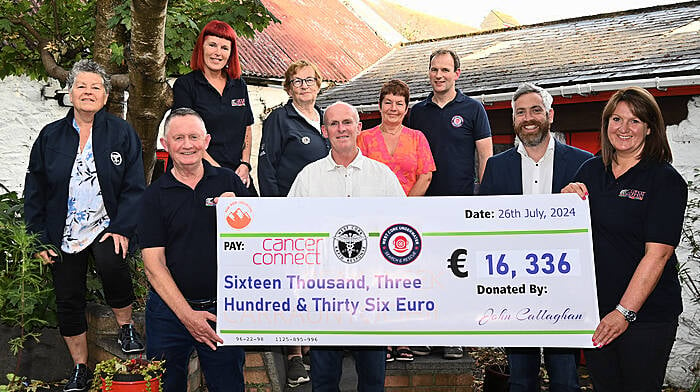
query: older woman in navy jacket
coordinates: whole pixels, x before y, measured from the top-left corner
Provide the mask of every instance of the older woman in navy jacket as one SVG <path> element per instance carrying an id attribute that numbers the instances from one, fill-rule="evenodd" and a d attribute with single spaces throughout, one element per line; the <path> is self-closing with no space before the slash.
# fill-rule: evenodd
<path id="1" fill-rule="evenodd" d="M 59 330 L 64 337 L 75 365 L 64 391 L 82 391 L 88 388 L 86 321 L 86 277 L 89 253 L 94 257 L 96 270 L 101 278 L 106 299 L 112 308 L 120 328 L 118 340 L 122 350 L 127 353 L 142 352 L 144 347 L 132 324 L 132 304 L 134 297 L 129 268 L 125 260 L 130 239 L 135 229 L 138 203 L 145 186 L 140 140 L 128 123 L 106 112 L 104 108 L 110 89 L 109 79 L 103 68 L 91 60 L 82 60 L 75 64 L 66 81 L 73 107 L 63 119 L 54 122 L 43 128 L 32 147 L 25 185 L 25 217 L 29 231 L 38 235 L 41 242 L 52 247 L 37 254 L 46 263 L 51 265 L 57 306 Z"/>
<path id="2" fill-rule="evenodd" d="M 308 164 L 328 155 L 330 147 L 327 140 L 321 133 L 322 112 L 315 104 L 322 80 L 319 70 L 314 64 L 303 59 L 289 65 L 285 75 L 284 88 L 291 98 L 284 106 L 274 110 L 264 122 L 258 162 L 258 177 L 262 196 L 286 196 L 298 173 Z"/>

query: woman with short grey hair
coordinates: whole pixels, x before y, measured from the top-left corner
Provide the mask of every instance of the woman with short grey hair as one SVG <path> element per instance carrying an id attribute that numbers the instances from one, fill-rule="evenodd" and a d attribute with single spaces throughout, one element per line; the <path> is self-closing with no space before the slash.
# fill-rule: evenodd
<path id="1" fill-rule="evenodd" d="M 67 79 L 70 99 L 73 105 L 65 117 L 44 127 L 33 145 L 25 182 L 25 219 L 29 231 L 38 235 L 40 242 L 48 247 L 36 255 L 51 268 L 56 299 L 59 329 L 67 345 L 75 366 L 63 391 L 88 391 L 89 372 L 86 366 L 88 358 L 86 309 L 86 278 L 89 255 L 93 257 L 96 270 L 101 279 L 107 303 L 111 306 L 119 327 L 118 342 L 125 353 L 143 352 L 144 346 L 132 323 L 132 303 L 135 298 L 128 264 L 126 258 L 130 237 L 134 234 L 139 200 L 145 187 L 140 140 L 130 125 L 125 121 L 106 112 L 105 108 L 110 88 L 109 77 L 102 67 L 92 60 L 81 60 L 74 65 Z"/>

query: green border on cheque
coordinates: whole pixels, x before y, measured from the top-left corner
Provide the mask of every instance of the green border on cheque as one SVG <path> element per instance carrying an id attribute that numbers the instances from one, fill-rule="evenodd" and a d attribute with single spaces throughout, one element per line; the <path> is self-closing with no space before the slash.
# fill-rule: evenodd
<path id="1" fill-rule="evenodd" d="M 504 231 L 487 231 L 465 232 L 425 232 L 421 234 L 424 236 L 434 237 L 443 236 L 479 236 L 502 235 L 521 235 L 566 234 L 585 233 L 590 230 L 583 228 L 581 229 L 542 230 L 526 230 Z M 313 232 L 309 233 L 221 233 L 220 238 L 275 237 L 281 238 L 288 237 L 330 237 L 330 233 L 320 233 Z M 369 237 L 375 237 L 379 236 L 379 232 L 370 232 Z"/>
<path id="2" fill-rule="evenodd" d="M 595 330 L 565 330 L 551 331 L 547 330 L 535 331 L 512 331 L 508 330 L 498 331 L 298 331 L 276 330 L 221 330 L 220 332 L 226 334 L 257 334 L 270 335 L 275 334 L 298 335 L 562 335 L 585 334 L 592 334 Z"/>

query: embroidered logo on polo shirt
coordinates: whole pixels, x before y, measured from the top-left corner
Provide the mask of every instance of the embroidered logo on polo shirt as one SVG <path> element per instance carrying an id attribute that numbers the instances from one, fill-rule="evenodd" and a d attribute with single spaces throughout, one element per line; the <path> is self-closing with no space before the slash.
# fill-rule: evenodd
<path id="1" fill-rule="evenodd" d="M 622 189 L 618 195 L 620 197 L 627 198 L 635 200 L 643 200 L 646 193 L 645 191 L 642 191 L 630 189 Z"/>
<path id="2" fill-rule="evenodd" d="M 462 116 L 458 115 L 456 115 L 452 117 L 451 122 L 452 126 L 458 128 L 456 127 L 461 127 L 464 121 Z"/>
<path id="3" fill-rule="evenodd" d="M 234 108 L 235 107 L 245 106 L 245 99 L 243 98 L 241 99 L 233 99 L 231 100 L 231 104 Z"/>
<path id="4" fill-rule="evenodd" d="M 122 161 L 122 157 L 120 153 L 115 151 L 112 151 L 110 155 L 110 159 L 112 160 L 113 164 L 117 166 L 121 165 Z"/>

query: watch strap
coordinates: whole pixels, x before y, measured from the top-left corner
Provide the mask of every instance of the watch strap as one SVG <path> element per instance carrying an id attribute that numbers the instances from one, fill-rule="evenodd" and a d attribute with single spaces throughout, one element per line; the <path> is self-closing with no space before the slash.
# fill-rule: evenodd
<path id="1" fill-rule="evenodd" d="M 626 321 L 631 323 L 632 322 L 636 320 L 636 312 L 635 312 L 624 307 L 620 304 L 618 304 L 615 309 L 621 313 L 624 317 Z"/>

